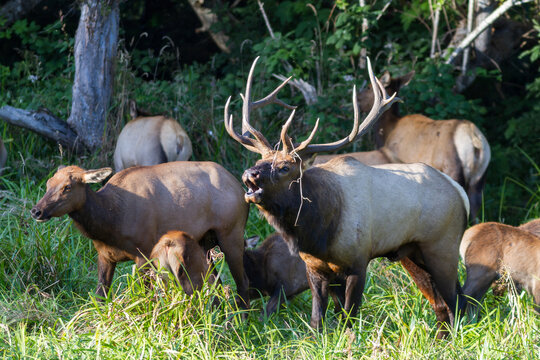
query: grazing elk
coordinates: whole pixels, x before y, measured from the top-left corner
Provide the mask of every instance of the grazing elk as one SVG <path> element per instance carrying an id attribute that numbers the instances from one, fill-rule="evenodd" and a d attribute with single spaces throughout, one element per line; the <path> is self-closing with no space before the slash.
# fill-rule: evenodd
<path id="1" fill-rule="evenodd" d="M 0 175 L 2 174 L 3 170 L 4 167 L 7 160 L 7 151 L 1 138 L 0 139 Z"/>
<path id="2" fill-rule="evenodd" d="M 460 253 L 466 267 L 467 277 L 462 292 L 474 300 L 469 300 L 469 306 L 474 307 L 487 291 L 493 282 L 499 278 L 506 270 L 518 288 L 524 289 L 533 295 L 536 306 L 536 311 L 540 313 L 540 238 L 527 230 L 535 230 L 533 226 L 539 226 L 537 221 L 526 224 L 530 226 L 515 227 L 499 223 L 489 222 L 476 225 L 468 229 L 464 234 L 460 247 Z"/>
<path id="3" fill-rule="evenodd" d="M 246 241 L 246 250 L 244 254 L 244 267 L 250 283 L 250 298 L 252 299 L 261 295 L 270 296 L 269 300 L 266 307 L 266 313 L 268 317 L 277 310 L 282 301 L 301 293 L 309 288 L 309 286 L 306 275 L 306 267 L 304 261 L 296 254 L 291 254 L 288 245 L 279 234 L 275 233 L 266 238 L 260 246 L 252 250 L 247 248 L 255 246 Z"/>
<path id="4" fill-rule="evenodd" d="M 223 166 L 210 162 L 174 162 L 146 167 L 133 167 L 117 173 L 97 192 L 91 190 L 89 183 L 100 182 L 110 175 L 112 169 L 85 170 L 76 166 L 62 167 L 47 182 L 47 190 L 44 196 L 30 211 L 36 221 L 45 221 L 68 214 L 82 233 L 92 239 L 98 254 L 98 296 L 106 296 L 112 280 L 116 263 L 133 259 L 138 266 L 144 265 L 158 239 L 170 230 L 183 229 L 199 242 L 206 251 L 218 244 L 223 252 L 237 286 L 238 294 L 245 303 L 249 305 L 248 282 L 243 266 L 244 241 L 243 235 L 249 207 L 243 200 L 243 189 L 239 182 Z"/>
<path id="5" fill-rule="evenodd" d="M 114 162 L 116 173 L 131 166 L 143 165 L 142 166 L 154 165 L 167 162 L 188 160 L 192 154 L 192 145 L 190 139 L 185 131 L 176 120 L 161 115 L 157 116 L 151 116 L 137 117 L 136 105 L 132 101 L 130 111 L 135 118 L 126 124 L 122 130 L 118 138 L 114 154 Z"/>
<path id="6" fill-rule="evenodd" d="M 400 116 L 398 103 L 391 105 L 390 110 L 381 115 L 380 119 L 375 126 L 375 140 L 378 150 L 367 152 L 347 153 L 367 165 L 376 165 L 388 163 L 406 163 L 423 162 L 445 173 L 465 188 L 471 205 L 470 218 L 474 220 L 481 205 L 486 170 L 491 156 L 490 147 L 484 135 L 472 122 L 465 120 L 433 120 L 423 115 L 419 114 Z M 386 71 L 381 78 L 381 82 L 388 93 L 396 93 L 404 86 L 408 84 L 414 75 L 414 71 L 401 77 L 393 78 Z M 374 102 L 373 93 L 368 87 L 359 93 L 360 109 L 365 112 L 369 111 Z M 328 155 L 315 157 L 314 164 L 322 163 L 337 155 Z"/>
<path id="7" fill-rule="evenodd" d="M 214 274 L 208 274 L 211 269 L 209 265 L 210 261 L 205 255 L 205 252 L 199 243 L 190 235 L 182 231 L 173 230 L 166 233 L 162 236 L 154 247 L 150 256 L 157 268 L 161 267 L 166 269 L 174 275 L 186 294 L 192 295 L 194 291 L 201 289 L 206 275 L 211 284 L 216 280 Z"/>
<path id="8" fill-rule="evenodd" d="M 262 159 L 244 172 L 242 179 L 247 188 L 245 200 L 256 205 L 272 226 L 278 230 L 293 253 L 298 252 L 306 264 L 308 280 L 313 297 L 311 323 L 312 327 L 319 327 L 328 302 L 328 292 L 339 300 L 334 304 L 354 317 L 360 305 L 365 282 L 366 269 L 370 260 L 377 257 L 385 257 L 402 262 L 433 307 L 440 322 L 453 322 L 460 288 L 457 276 L 459 245 L 467 220 L 469 203 L 464 190 L 448 176 L 424 164 L 395 164 L 370 167 L 350 157 L 338 157 L 324 164 L 303 169 L 303 161 L 314 153 L 338 150 L 366 132 L 370 125 L 397 99 L 393 96 L 388 97 L 368 66 L 375 98 L 372 110 L 360 126 L 356 93 L 353 89 L 354 126 L 350 134 L 341 140 L 326 144 L 310 144 L 318 127 L 318 120 L 309 137 L 298 145 L 286 134 L 294 115 L 294 110 L 280 132 L 283 150 L 275 150 L 264 136 L 249 124 L 250 110 L 256 105 L 277 102 L 277 93 L 288 80 L 266 98 L 256 102 L 251 101 L 251 85 L 256 59 L 248 76 L 242 116 L 242 125 L 253 137 L 235 132 L 229 112 L 230 97 L 224 109 L 226 129 L 229 135 L 251 151 L 261 154 Z M 329 287 L 330 281 L 341 285 Z"/>

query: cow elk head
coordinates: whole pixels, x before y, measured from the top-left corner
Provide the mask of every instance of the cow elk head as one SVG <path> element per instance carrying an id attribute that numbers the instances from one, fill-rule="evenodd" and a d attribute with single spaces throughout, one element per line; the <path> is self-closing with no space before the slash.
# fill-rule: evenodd
<path id="1" fill-rule="evenodd" d="M 295 107 L 286 104 L 277 98 L 277 94 L 287 83 L 291 78 L 287 79 L 270 94 L 264 98 L 255 102 L 251 102 L 251 85 L 255 66 L 257 62 L 258 56 L 252 65 L 248 76 L 245 95 L 240 94 L 243 100 L 242 123 L 243 134 L 237 134 L 233 128 L 232 117 L 229 113 L 230 96 L 225 106 L 224 112 L 226 129 L 230 136 L 251 151 L 261 154 L 262 158 L 252 167 L 244 172 L 242 179 L 248 190 L 245 196 L 245 201 L 257 204 L 262 204 L 268 196 L 272 197 L 281 189 L 286 189 L 292 182 L 301 178 L 303 160 L 315 153 L 337 151 L 364 134 L 370 127 L 395 101 L 399 101 L 395 94 L 390 97 L 386 94 L 384 87 L 374 75 L 368 58 L 368 70 L 374 96 L 374 102 L 371 110 L 363 122 L 359 125 L 359 114 L 356 87 L 353 88 L 354 123 L 349 135 L 335 142 L 323 144 L 311 144 L 319 124 L 318 119 L 309 137 L 298 145 L 286 134 L 295 114 Z M 280 141 L 283 146 L 282 150 L 275 150 L 261 132 L 251 126 L 249 117 L 251 110 L 272 103 L 274 103 L 293 110 L 281 131 Z"/>

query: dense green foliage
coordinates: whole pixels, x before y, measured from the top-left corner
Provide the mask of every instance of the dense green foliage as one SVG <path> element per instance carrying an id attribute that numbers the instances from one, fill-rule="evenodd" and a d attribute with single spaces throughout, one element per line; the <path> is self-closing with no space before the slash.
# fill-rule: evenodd
<path id="1" fill-rule="evenodd" d="M 531 297 L 512 288 L 502 299 L 489 292 L 484 303 L 484 315 L 479 319 L 462 318 L 447 341 L 434 340 L 435 317 L 432 310 L 400 265 L 378 260 L 371 265 L 363 305 L 352 330 L 345 329 L 328 309 L 328 321 L 321 333 L 309 329 L 310 297 L 307 291 L 272 317 L 259 319 L 263 301 L 258 300 L 244 322 L 231 304 L 229 289 L 204 289 L 211 295 L 189 298 L 177 288 L 145 290 L 129 264 L 120 265 L 109 301 L 100 306 L 89 295 L 96 285 L 96 254 L 91 242 L 74 229 L 67 217 L 43 224 L 32 221 L 28 210 L 43 195 L 46 180 L 59 164 L 78 164 L 87 168 L 111 165 L 114 140 L 127 118 L 127 101 L 134 98 L 143 110 L 175 116 L 193 139 L 194 159 L 218 161 L 237 176 L 257 158 L 227 136 L 223 126 L 223 105 L 232 94 L 235 119 L 239 121 L 240 97 L 251 62 L 255 56 L 262 56 L 254 86 L 255 97 L 263 95 L 278 84 L 271 74 L 294 75 L 316 86 L 319 102 L 308 107 L 299 91 L 283 91 L 283 99 L 300 106 L 291 133 L 305 137 L 318 117 L 322 125 L 315 141 L 335 140 L 347 132 L 352 118 L 351 93 L 353 83 L 360 87 L 368 75 L 359 66 L 359 50 L 365 46 L 378 74 L 386 69 L 397 76 L 415 69 L 415 78 L 402 92 L 404 114 L 420 112 L 435 118 L 468 118 L 485 132 L 493 150 L 485 193 L 483 220 L 518 224 L 540 216 L 540 120 L 540 31 L 538 12 L 534 4 L 510 11 L 510 17 L 532 30 L 531 35 L 498 69 L 477 69 L 477 79 L 463 95 L 453 91 L 458 71 L 438 58 L 430 60 L 429 3 L 421 0 L 393 3 L 383 12 L 384 0 L 364 7 L 345 1 L 284 1 L 264 3 L 276 37 L 270 38 L 256 2 L 242 2 L 236 7 L 217 1 L 214 8 L 220 20 L 212 29 L 229 35 L 231 54 L 220 53 L 207 36 L 195 32 L 197 22 L 186 1 L 130 1 L 122 2 L 121 35 L 116 71 L 115 93 L 110 112 L 106 142 L 99 154 L 78 157 L 24 130 L 0 123 L 0 134 L 9 151 L 8 168 L 0 178 L 0 356 L 7 358 L 322 358 L 540 358 L 540 321 L 533 311 Z M 50 8 L 4 27 L 0 21 L 0 104 L 32 109 L 46 107 L 63 119 L 70 111 L 73 71 L 73 39 L 79 15 L 75 6 L 49 0 Z M 255 111 L 252 122 L 271 140 L 277 140 L 280 128 L 289 113 L 275 107 Z M 464 1 L 436 3 L 445 8 L 443 47 L 467 7 Z M 245 234 L 267 236 L 273 229 L 252 209 Z M 371 149 L 373 145 L 369 137 L 346 150 Z M 364 40 L 361 31 L 362 15 L 368 18 L 370 31 Z M 219 308 L 210 308 L 212 296 L 225 299 Z M 233 285 L 222 262 L 226 285 Z M 52 11 L 64 6 L 61 16 Z"/>

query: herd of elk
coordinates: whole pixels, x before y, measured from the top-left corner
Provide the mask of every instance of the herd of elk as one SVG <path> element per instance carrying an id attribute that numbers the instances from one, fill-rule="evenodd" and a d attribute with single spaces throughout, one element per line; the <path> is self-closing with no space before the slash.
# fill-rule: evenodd
<path id="1" fill-rule="evenodd" d="M 526 290 L 533 296 L 536 306 L 536 311 L 540 313 L 540 218 L 518 227 L 492 222 L 482 223 L 469 228 L 464 234 L 460 248 L 460 252 L 466 267 L 467 277 L 463 289 L 464 294 L 470 297 L 469 305 L 472 309 L 488 290 L 492 283 L 506 272 L 514 282 L 517 288 Z"/>
<path id="2" fill-rule="evenodd" d="M 265 239 L 261 245 L 252 250 L 258 239 L 257 237 L 246 240 L 246 251 L 244 257 L 244 261 L 245 271 L 248 277 L 250 286 L 250 298 L 253 299 L 261 295 L 270 296 L 265 311 L 268 317 L 275 312 L 283 301 L 301 293 L 309 288 L 308 281 L 306 275 L 306 266 L 302 259 L 296 254 L 291 254 L 288 245 L 279 234 L 275 233 Z"/>
<path id="3" fill-rule="evenodd" d="M 391 163 L 408 163 L 421 162 L 429 165 L 448 175 L 465 188 L 471 205 L 470 218 L 474 220 L 482 202 L 482 192 L 485 181 L 485 175 L 491 155 L 490 147 L 484 135 L 472 122 L 465 120 L 433 120 L 423 115 L 417 114 L 400 116 L 398 104 L 396 103 L 391 106 L 390 110 L 381 115 L 380 120 L 374 125 L 375 133 L 375 140 L 378 150 L 366 152 L 347 153 L 367 165 L 375 165 Z M 389 73 L 385 72 L 381 77 L 380 81 L 388 93 L 396 93 L 412 79 L 414 72 L 393 79 Z M 368 112 L 374 102 L 373 92 L 368 87 L 358 94 L 361 111 Z M 324 163 L 336 155 L 324 155 L 315 157 L 314 164 Z"/>
<path id="4" fill-rule="evenodd" d="M 394 164 L 369 167 L 351 157 L 339 157 L 323 164 L 304 169 L 303 162 L 315 153 L 339 150 L 366 132 L 382 113 L 396 101 L 395 96 L 389 97 L 368 66 L 374 96 L 373 107 L 360 125 L 356 89 L 353 90 L 354 125 L 349 135 L 338 141 L 326 144 L 310 144 L 318 127 L 318 120 L 309 137 L 298 145 L 286 134 L 296 111 L 293 111 L 281 131 L 282 150 L 275 150 L 261 132 L 251 126 L 249 116 L 254 104 L 278 103 L 276 91 L 283 87 L 288 79 L 269 96 L 257 102 L 251 102 L 251 84 L 257 58 L 251 67 L 243 100 L 242 125 L 253 137 L 235 132 L 229 112 L 230 97 L 224 108 L 226 130 L 229 135 L 249 150 L 260 154 L 262 159 L 243 173 L 242 180 L 248 189 L 245 195 L 246 201 L 254 204 L 284 239 L 293 253 L 299 253 L 306 264 L 308 279 L 312 295 L 312 327 L 320 327 L 328 300 L 328 292 L 336 296 L 335 306 L 354 317 L 361 303 L 368 263 L 372 258 L 385 257 L 402 262 L 433 307 L 440 324 L 453 322 L 456 310 L 465 301 L 457 301 L 461 291 L 457 275 L 459 244 L 467 223 L 469 203 L 463 188 L 448 176 L 424 164 Z M 329 287 L 330 282 L 339 284 Z"/>
<path id="5" fill-rule="evenodd" d="M 191 235 L 206 250 L 218 245 L 224 253 L 241 300 L 240 305 L 245 306 L 249 300 L 248 291 L 248 281 L 243 268 L 244 241 L 243 235 L 248 213 L 248 206 L 242 199 L 243 189 L 237 179 L 220 165 L 212 162 L 174 162 L 152 166 L 130 168 L 115 174 L 97 193 L 90 188 L 89 183 L 101 182 L 112 173 L 112 169 L 85 170 L 77 166 L 61 167 L 47 182 L 47 190 L 44 196 L 30 211 L 36 221 L 45 221 L 68 214 L 82 233 L 91 239 L 98 253 L 98 286 L 97 295 L 105 297 L 112 281 L 116 263 L 133 259 L 138 267 L 143 266 L 149 258 L 156 242 L 169 231 L 181 229 Z"/>
<path id="6" fill-rule="evenodd" d="M 211 162 L 187 162 L 192 151 L 190 138 L 175 120 L 161 116 L 137 116 L 135 105 L 131 104 L 134 119 L 126 125 L 119 136 L 114 155 L 116 174 L 96 193 L 88 184 L 102 182 L 112 173 L 111 167 L 88 171 L 76 166 L 61 167 L 48 181 L 46 193 L 30 212 L 37 222 L 68 215 L 83 234 L 92 240 L 98 255 L 98 296 L 107 297 L 117 262 L 132 260 L 141 268 L 151 259 L 155 265 L 169 270 L 188 295 L 202 287 L 204 280 L 219 281 L 206 254 L 216 245 L 220 247 L 237 287 L 239 306 L 248 307 L 250 299 L 261 295 L 270 296 L 265 310 L 267 315 L 274 313 L 282 301 L 310 288 L 312 297 L 311 327 L 321 327 L 329 296 L 333 298 L 336 313 L 354 318 L 361 305 L 368 263 L 378 256 L 401 262 L 434 310 L 439 328 L 438 337 L 443 337 L 467 302 L 463 294 L 478 301 L 505 267 L 516 284 L 531 292 L 538 307 L 540 299 L 540 219 L 517 228 L 497 223 L 483 223 L 465 231 L 469 214 L 473 220 L 480 205 L 490 149 L 485 137 L 474 124 L 465 120 L 433 120 L 421 115 L 399 116 L 397 91 L 410 81 L 414 72 L 393 80 L 387 72 L 379 80 L 374 76 L 368 59 L 370 87 L 359 93 L 352 89 L 353 123 L 350 133 L 340 140 L 325 144 L 311 144 L 319 124 L 319 119 L 306 140 L 296 144 L 287 134 L 295 114 L 295 108 L 278 99 L 278 92 L 288 84 L 288 78 L 267 96 L 257 101 L 251 99 L 252 81 L 257 61 L 257 57 L 251 66 L 242 100 L 242 134 L 234 131 L 229 98 L 224 107 L 225 128 L 228 134 L 250 151 L 261 155 L 261 159 L 243 173 L 242 180 L 247 190 L 222 166 Z M 250 114 L 255 108 L 275 104 L 292 110 L 280 133 L 281 151 L 250 124 Z M 254 204 L 276 231 L 253 250 L 243 238 L 250 203 Z M 363 136 L 371 127 L 375 127 L 377 150 L 339 155 L 318 155 L 310 166 L 313 154 L 337 151 Z M 467 269 L 467 280 L 462 291 L 458 278 L 458 261 L 461 253 Z M 6 151 L 0 138 L 0 173 L 5 162 Z M 370 112 L 360 124 L 359 111 Z"/>
<path id="7" fill-rule="evenodd" d="M 129 167 L 136 166 L 144 166 L 155 165 L 167 162 L 188 160 L 192 154 L 192 145 L 188 135 L 176 120 L 161 115 L 155 116 L 139 116 L 135 102 L 130 102 L 130 113 L 133 119 L 126 124 L 122 130 L 118 138 L 114 153 L 114 159 L 115 171 L 118 172 Z"/>
<path id="8" fill-rule="evenodd" d="M 4 167 L 7 160 L 7 151 L 3 142 L 1 138 L 0 139 L 0 175 L 2 174 L 3 170 Z"/>

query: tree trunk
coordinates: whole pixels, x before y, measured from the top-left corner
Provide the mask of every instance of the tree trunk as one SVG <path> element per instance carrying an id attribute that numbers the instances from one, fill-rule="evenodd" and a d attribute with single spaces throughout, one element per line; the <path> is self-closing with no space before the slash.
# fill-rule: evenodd
<path id="1" fill-rule="evenodd" d="M 81 152 L 82 148 L 77 142 L 77 135 L 68 125 L 64 120 L 59 119 L 47 110 L 42 108 L 36 111 L 25 110 L 16 108 L 7 105 L 0 108 L 0 119 L 1 119 L 13 125 L 28 129 L 56 142 L 69 149 L 76 152 Z"/>
<path id="2" fill-rule="evenodd" d="M 119 0 L 84 0 L 81 4 L 81 15 L 75 39 L 74 57 L 76 66 L 72 96 L 72 108 L 68 123 L 75 131 L 84 145 L 91 150 L 95 150 L 101 146 L 113 87 L 114 69 L 117 48 L 119 25 Z"/>
<path id="3" fill-rule="evenodd" d="M 22 18 L 35 7 L 44 0 L 11 0 L 6 3 L 0 8 L 0 17 L 6 21 L 4 25 L 8 26 L 17 20 Z"/>

